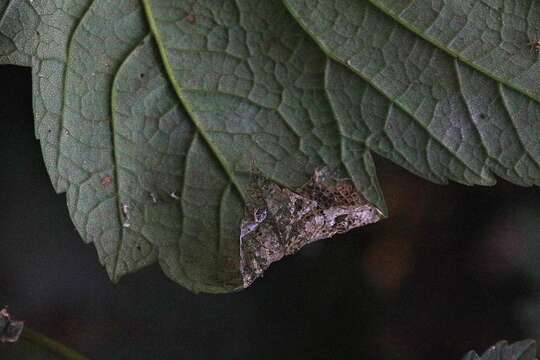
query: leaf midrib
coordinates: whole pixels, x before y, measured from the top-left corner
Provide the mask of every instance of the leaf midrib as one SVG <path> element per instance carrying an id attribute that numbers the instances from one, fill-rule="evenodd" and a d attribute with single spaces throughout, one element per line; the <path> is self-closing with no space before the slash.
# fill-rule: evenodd
<path id="1" fill-rule="evenodd" d="M 222 157 L 217 147 L 212 141 L 202 123 L 193 109 L 189 101 L 184 96 L 182 88 L 176 78 L 172 67 L 168 57 L 168 52 L 163 41 L 152 11 L 152 7 L 149 0 L 141 0 L 151 33 L 157 45 L 161 60 L 165 70 L 166 75 L 176 95 L 198 132 L 229 178 L 234 187 L 241 197 L 245 202 L 245 195 L 241 185 L 237 182 L 236 177 L 230 167 L 226 159 Z"/>

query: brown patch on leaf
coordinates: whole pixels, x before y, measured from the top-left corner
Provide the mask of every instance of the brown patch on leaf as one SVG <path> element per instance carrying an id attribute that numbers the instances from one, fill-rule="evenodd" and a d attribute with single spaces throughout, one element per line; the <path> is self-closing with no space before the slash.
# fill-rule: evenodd
<path id="1" fill-rule="evenodd" d="M 186 21 L 190 23 L 190 24 L 194 24 L 196 21 L 196 19 L 194 15 L 192 14 L 188 14 L 186 17 Z"/>
<path id="2" fill-rule="evenodd" d="M 258 178 L 249 189 L 245 215 L 241 225 L 240 245 L 241 249 L 241 262 L 240 266 L 244 287 L 248 287 L 257 278 L 274 262 L 294 253 L 304 246 L 315 241 L 331 237 L 336 234 L 346 232 L 354 228 L 379 221 L 383 214 L 361 194 L 349 179 L 337 179 L 331 176 L 328 170 L 315 170 L 311 180 L 300 188 L 292 190 L 265 179 Z"/>
<path id="3" fill-rule="evenodd" d="M 112 183 L 112 177 L 109 175 L 105 175 L 107 176 L 102 177 L 100 181 L 101 185 L 104 187 L 109 187 Z"/>
<path id="4" fill-rule="evenodd" d="M 8 342 L 12 343 L 18 340 L 23 330 L 24 326 L 24 321 L 17 321 L 12 319 L 6 307 L 0 310 L 0 342 L 4 343 Z"/>

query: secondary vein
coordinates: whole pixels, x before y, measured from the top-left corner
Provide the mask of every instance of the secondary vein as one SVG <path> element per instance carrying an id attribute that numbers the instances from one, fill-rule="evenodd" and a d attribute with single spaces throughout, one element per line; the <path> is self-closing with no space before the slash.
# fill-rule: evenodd
<path id="1" fill-rule="evenodd" d="M 437 40 L 426 35 L 420 30 L 406 22 L 402 18 L 391 11 L 383 5 L 373 0 L 367 0 L 370 4 L 407 30 L 410 31 L 436 48 L 449 55 L 459 60 L 489 78 L 494 80 L 519 93 L 540 103 L 540 98 L 536 95 L 528 90 L 512 83 L 498 76 L 491 74 L 488 69 L 482 67 L 462 56 L 457 52 L 452 50 Z"/>
<path id="2" fill-rule="evenodd" d="M 245 199 L 245 195 L 226 159 L 220 154 L 219 150 L 209 137 L 204 126 L 193 110 L 189 102 L 185 97 L 183 93 L 182 88 L 176 78 L 168 57 L 168 52 L 161 38 L 161 35 L 154 17 L 151 5 L 149 0 L 141 0 L 151 32 L 156 42 L 168 80 L 173 88 L 177 97 L 190 117 L 197 130 L 230 179 L 233 185 L 244 201 Z"/>

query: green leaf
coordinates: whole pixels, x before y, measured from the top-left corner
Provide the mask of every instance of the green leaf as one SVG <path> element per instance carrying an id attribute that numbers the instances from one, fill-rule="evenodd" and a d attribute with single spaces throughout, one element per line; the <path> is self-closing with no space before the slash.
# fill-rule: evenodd
<path id="1" fill-rule="evenodd" d="M 540 8 L 538 2 L 531 0 L 522 0 L 513 4 L 508 2 L 488 3 L 468 0 L 457 3 L 453 1 L 444 1 L 436 6 L 428 0 L 422 0 L 407 4 L 403 1 L 385 0 L 372 0 L 371 3 L 402 26 L 409 29 L 424 39 L 480 72 L 512 89 L 536 100 L 540 99 L 540 88 L 538 84 L 540 77 L 540 66 L 534 45 L 538 42 L 540 34 L 537 22 Z"/>
<path id="2" fill-rule="evenodd" d="M 431 1 L 413 1 L 408 8 L 403 1 L 285 0 L 295 17 L 316 40 L 328 56 L 341 64 L 331 76 L 331 83 L 346 83 L 348 87 L 335 95 L 341 98 L 336 109 L 355 126 L 359 123 L 374 123 L 368 136 L 358 135 L 358 139 L 366 141 L 369 148 L 391 159 L 397 151 L 402 157 L 397 163 L 405 164 L 411 170 L 429 179 L 444 182 L 449 179 L 466 184 L 494 184 L 496 175 L 520 185 L 538 185 L 540 178 L 540 128 L 537 120 L 540 109 L 536 96 L 540 90 L 540 83 L 518 75 L 512 64 L 517 63 L 535 73 L 536 55 L 527 48 L 527 42 L 516 39 L 512 47 L 508 47 L 507 33 L 522 26 L 517 19 L 513 23 L 511 11 L 522 14 L 531 24 L 540 19 L 540 13 L 529 7 L 530 1 L 517 1 L 515 7 L 481 4 L 473 1 L 441 2 L 441 6 L 433 6 Z M 423 31 L 396 16 L 390 16 L 389 3 L 396 12 L 412 18 L 410 11 L 414 11 L 419 22 L 426 21 L 431 25 Z M 492 43 L 493 52 L 475 49 L 483 41 Z M 508 26 L 493 27 L 489 19 L 506 19 Z M 467 38 L 467 45 L 460 54 L 452 48 L 459 45 L 461 38 Z M 437 33 L 449 40 L 445 43 L 425 34 Z M 471 16 L 465 19 L 452 13 L 451 8 Z M 504 58 L 498 56 L 498 52 L 509 52 L 508 56 Z M 484 21 L 474 21 L 472 17 L 483 17 Z M 495 44 L 492 39 L 505 39 Z"/>
<path id="3" fill-rule="evenodd" d="M 8 63 L 25 66 L 31 65 L 31 57 L 35 50 L 39 39 L 36 32 L 39 21 L 39 17 L 32 6 L 31 3 L 25 0 L 0 0 L 0 63 Z"/>
<path id="4" fill-rule="evenodd" d="M 53 185 L 58 193 L 66 191 L 69 185 L 68 180 L 60 176 L 58 168 L 60 150 L 59 145 L 60 133 L 62 129 L 62 114 L 64 103 L 64 78 L 69 46 L 71 35 L 79 23 L 81 17 L 91 4 L 91 0 L 71 0 L 67 2 L 48 0 L 32 1 L 33 10 L 41 17 L 36 31 L 39 36 L 39 41 L 32 62 L 32 87 L 36 137 L 40 139 L 44 160 Z"/>
<path id="5" fill-rule="evenodd" d="M 530 340 L 525 340 L 508 345 L 507 341 L 502 341 L 491 347 L 480 356 L 476 352 L 472 351 L 466 354 L 463 358 L 463 360 L 536 360 L 536 345 L 534 341 Z"/>
<path id="6" fill-rule="evenodd" d="M 292 0 L 277 1 L 249 0 L 24 0 L 8 2 L 0 0 L 5 19 L 18 19 L 17 28 L 0 26 L 0 33 L 9 35 L 0 44 L 11 56 L 0 61 L 25 63 L 23 54 L 32 54 L 34 105 L 37 135 L 41 141 L 45 161 L 56 191 L 66 193 L 70 214 L 83 239 L 96 245 L 100 260 L 113 280 L 157 261 L 168 277 L 194 291 L 225 292 L 245 287 L 274 261 L 315 240 L 380 219 L 377 209 L 386 212 L 371 156 L 371 150 L 434 182 L 492 185 L 496 175 L 523 186 L 540 183 L 540 160 L 536 58 L 523 44 L 508 45 L 525 33 L 520 18 L 533 25 L 540 15 L 523 0 L 513 7 L 491 7 L 471 1 L 448 2 L 433 10 L 429 1 L 416 1 L 406 8 L 404 1 Z M 353 201 L 345 201 L 341 192 L 352 184 L 364 195 L 352 194 Z M 330 179 L 319 180 L 320 169 L 329 169 Z M 472 51 L 478 42 L 493 49 Z M 493 27 L 489 17 L 506 20 Z"/>
<path id="7" fill-rule="evenodd" d="M 101 260 L 113 280 L 157 261 L 169 277 L 194 291 L 222 292 L 241 288 L 244 284 L 240 271 L 240 224 L 254 171 L 273 183 L 294 189 L 308 182 L 316 168 L 327 167 L 341 177 L 352 179 L 367 199 L 384 209 L 371 158 L 366 148 L 342 138 L 325 89 L 326 57 L 295 22 L 279 2 L 220 1 L 217 12 L 215 1 L 123 1 L 120 7 L 116 1 L 75 1 L 67 5 L 63 1 L 44 0 L 33 2 L 34 10 L 42 17 L 39 26 L 40 42 L 33 61 L 34 103 L 37 135 L 41 140 L 47 167 L 57 191 L 66 191 L 71 217 L 84 240 L 95 244 Z"/>

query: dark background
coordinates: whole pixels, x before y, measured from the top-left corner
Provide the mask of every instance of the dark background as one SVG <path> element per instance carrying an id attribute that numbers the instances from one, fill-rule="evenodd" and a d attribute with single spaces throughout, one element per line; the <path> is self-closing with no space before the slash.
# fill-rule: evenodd
<path id="1" fill-rule="evenodd" d="M 4 65 L 0 70 L 0 289 L 13 316 L 26 321 L 27 325 L 95 359 L 459 359 L 468 350 L 482 351 L 497 341 L 540 337 L 540 262 L 540 246 L 536 245 L 540 236 L 540 191 L 536 188 L 520 188 L 501 181 L 493 188 L 435 185 L 413 176 L 380 158 L 376 158 L 380 178 L 391 213 L 388 220 L 307 247 L 298 254 L 273 265 L 264 277 L 247 290 L 229 295 L 195 295 L 168 280 L 156 265 L 124 278 L 118 285 L 112 285 L 100 265 L 94 247 L 83 244 L 69 219 L 64 196 L 55 194 L 47 176 L 33 128 L 30 69 Z"/>

